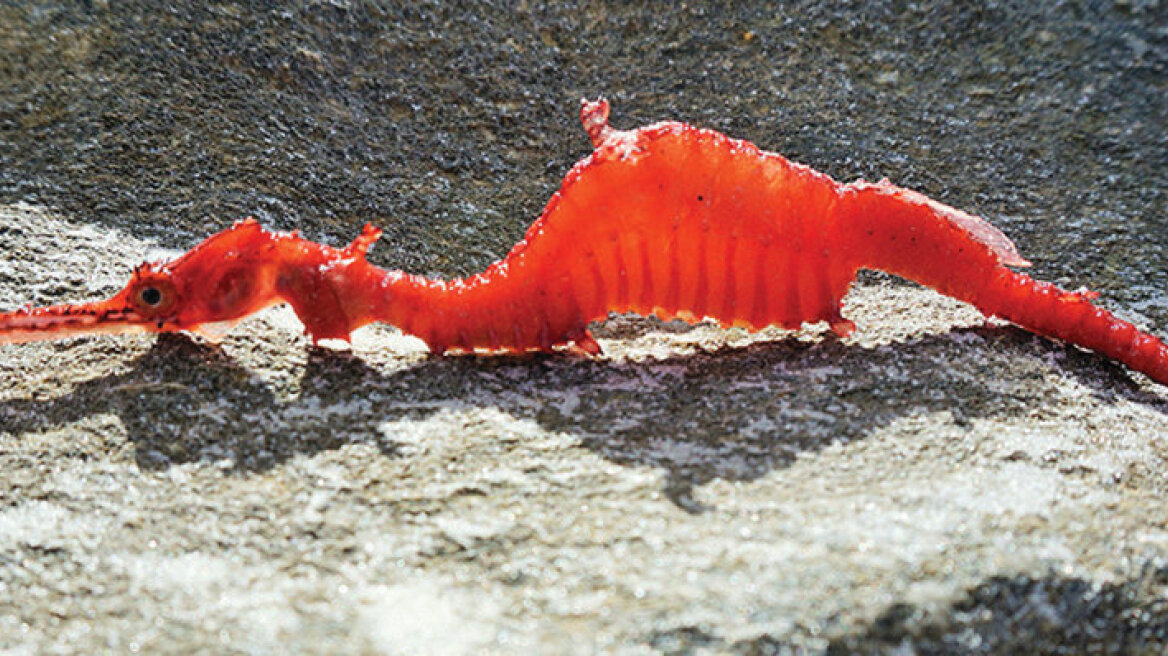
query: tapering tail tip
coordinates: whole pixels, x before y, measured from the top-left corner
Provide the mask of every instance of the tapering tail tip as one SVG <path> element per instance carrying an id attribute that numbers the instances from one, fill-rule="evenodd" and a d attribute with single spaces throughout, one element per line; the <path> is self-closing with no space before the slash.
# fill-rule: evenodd
<path id="1" fill-rule="evenodd" d="M 1168 385 L 1168 346 L 1159 338 L 1143 331 L 1090 301 L 1098 295 L 1091 292 L 1066 291 L 1052 284 L 1038 281 L 1024 274 L 1000 268 L 973 303 L 984 312 L 1004 318 L 1036 333 L 1068 342 L 1097 352 L 1114 359 L 1162 384 Z"/>
<path id="2" fill-rule="evenodd" d="M 1096 296 L 1090 292 L 1070 292 L 1007 268 L 1028 266 L 1007 236 L 984 220 L 930 199 L 918 193 L 896 187 L 885 181 L 877 184 L 860 182 L 843 185 L 844 195 L 836 210 L 858 237 L 859 265 L 903 276 L 973 305 L 987 315 L 999 316 L 1037 334 L 1058 339 L 1101 353 L 1143 373 L 1162 384 L 1168 384 L 1168 347 L 1159 338 L 1144 332 L 1090 302 Z"/>

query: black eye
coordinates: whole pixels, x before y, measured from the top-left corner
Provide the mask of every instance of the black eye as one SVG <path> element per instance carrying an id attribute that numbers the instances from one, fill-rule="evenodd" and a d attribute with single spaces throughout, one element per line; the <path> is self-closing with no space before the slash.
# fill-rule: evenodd
<path id="1" fill-rule="evenodd" d="M 160 290 L 155 287 L 145 287 L 140 293 L 140 298 L 145 305 L 156 306 L 162 301 L 162 294 Z"/>

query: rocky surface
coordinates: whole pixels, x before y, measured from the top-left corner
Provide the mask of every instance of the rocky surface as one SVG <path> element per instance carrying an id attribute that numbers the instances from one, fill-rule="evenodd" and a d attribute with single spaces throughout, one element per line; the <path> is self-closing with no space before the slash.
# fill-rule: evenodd
<path id="1" fill-rule="evenodd" d="M 606 357 L 430 358 L 420 343 L 385 326 L 361 330 L 349 352 L 310 349 L 289 311 L 279 308 L 241 326 L 219 347 L 181 337 L 131 336 L 0 347 L 0 650 L 17 653 L 163 651 L 458 653 L 717 652 L 1160 652 L 1168 638 L 1168 511 L 1164 510 L 1167 388 L 1096 356 L 1033 337 L 930 292 L 869 275 L 847 300 L 861 331 L 844 341 L 820 331 L 746 333 L 618 316 L 597 329 Z M 579 96 L 609 95 L 619 127 L 676 117 L 745 137 L 841 178 L 888 178 L 989 218 L 1013 236 L 1042 279 L 1100 289 L 1106 305 L 1162 335 L 1168 333 L 1168 233 L 1164 210 L 1168 154 L 1168 25 L 1159 2 L 1066 3 L 1050 8 L 929 3 L 715 9 L 608 6 L 542 8 L 433 3 L 402 11 L 344 2 L 264 4 L 41 3 L 0 6 L 0 307 L 102 296 L 119 286 L 133 263 L 188 245 L 242 215 L 341 244 L 368 219 L 387 226 L 378 263 L 442 276 L 472 272 L 506 252 L 588 144 L 573 115 Z"/>

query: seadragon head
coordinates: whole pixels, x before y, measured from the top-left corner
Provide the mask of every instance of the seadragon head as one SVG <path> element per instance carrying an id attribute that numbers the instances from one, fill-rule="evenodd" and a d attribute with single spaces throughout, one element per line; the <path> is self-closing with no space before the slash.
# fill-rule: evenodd
<path id="1" fill-rule="evenodd" d="M 276 290 L 275 252 L 281 240 L 300 240 L 292 235 L 282 235 L 265 231 L 254 219 L 247 219 L 209 238 L 174 260 L 141 264 L 135 268 L 127 285 L 108 300 L 34 308 L 30 307 L 0 314 L 0 344 L 57 339 L 75 335 L 144 332 L 194 332 L 213 340 L 219 338 L 233 325 L 248 315 L 282 300 Z"/>

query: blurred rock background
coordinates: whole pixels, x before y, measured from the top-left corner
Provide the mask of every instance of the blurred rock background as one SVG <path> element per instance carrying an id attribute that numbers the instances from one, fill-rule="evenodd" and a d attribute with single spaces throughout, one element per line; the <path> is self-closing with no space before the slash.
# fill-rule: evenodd
<path id="1" fill-rule="evenodd" d="M 286 310 L 243 325 L 219 348 L 180 337 L 106 338 L 0 348 L 0 649 L 16 653 L 160 651 L 463 653 L 711 652 L 1162 652 L 1166 636 L 1165 388 L 1101 358 L 981 320 L 976 312 L 912 286 L 868 275 L 848 301 L 861 333 L 842 342 L 818 331 L 746 333 L 617 317 L 599 329 L 607 358 L 429 358 L 417 343 L 381 326 L 360 333 L 351 353 L 310 350 Z M 21 2 L 0 4 L 0 304 L 44 303 L 109 294 L 151 252 L 181 250 L 244 215 L 330 243 L 346 243 L 367 220 L 387 228 L 374 262 L 443 277 L 474 272 L 507 252 L 589 145 L 575 118 L 579 97 L 608 96 L 619 128 L 674 118 L 725 131 L 844 179 L 884 177 L 990 219 L 1015 239 L 1041 279 L 1100 290 L 1108 307 L 1162 335 L 1167 334 L 1168 11 L 1156 0 L 1123 2 L 1007 3 L 558 4 L 294 2 L 274 3 Z"/>

